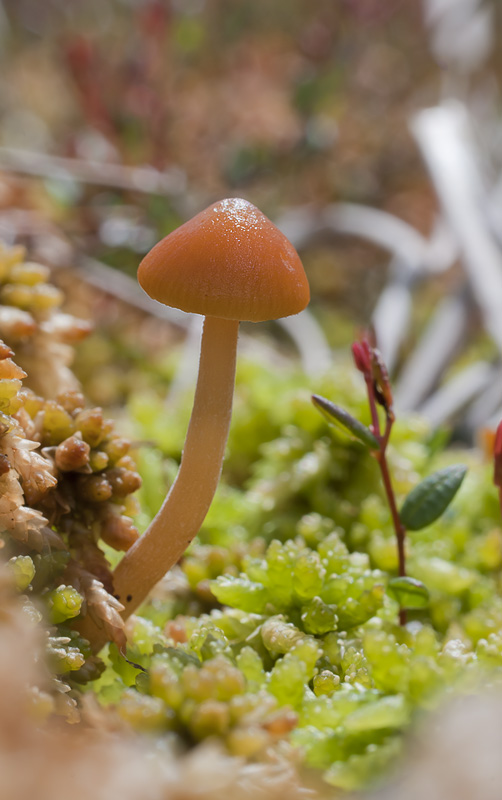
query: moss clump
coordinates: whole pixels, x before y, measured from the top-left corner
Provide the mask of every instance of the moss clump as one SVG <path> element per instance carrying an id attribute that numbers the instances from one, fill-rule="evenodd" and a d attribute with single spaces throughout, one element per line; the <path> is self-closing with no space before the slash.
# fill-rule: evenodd
<path id="1" fill-rule="evenodd" d="M 16 589 L 26 596 L 25 611 L 35 623 L 47 625 L 46 646 L 47 662 L 54 677 L 53 687 L 59 696 L 66 696 L 65 702 L 56 704 L 74 719 L 77 712 L 76 698 L 70 690 L 74 683 L 94 679 L 104 667 L 91 653 L 87 643 L 66 626 L 83 613 L 91 614 L 106 627 L 110 638 L 124 644 L 123 624 L 119 613 L 120 607 L 112 594 L 111 567 L 102 546 L 126 551 L 139 536 L 130 516 L 137 510 L 132 494 L 142 483 L 129 452 L 130 443 L 115 432 L 113 422 L 104 416 L 101 408 L 89 408 L 69 367 L 73 352 L 71 344 L 86 335 L 90 325 L 60 311 L 63 293 L 50 283 L 49 268 L 26 260 L 24 248 L 0 248 L 0 361 L 0 521 L 2 545 Z"/>
<path id="2" fill-rule="evenodd" d="M 326 425 L 310 406 L 310 388 L 335 397 L 366 423 L 364 405 L 348 366 L 342 366 L 311 388 L 299 373 L 271 374 L 266 367 L 242 365 L 237 387 L 235 422 L 222 486 L 199 536 L 181 562 L 172 590 L 159 590 L 130 629 L 128 658 L 148 671 L 140 674 L 115 653 L 108 656 L 106 671 L 95 686 L 102 702 L 120 702 L 124 691 L 163 700 L 163 722 L 156 717 L 156 732 L 175 732 L 186 743 L 217 735 L 230 750 L 258 760 L 274 741 L 288 741 L 300 747 L 306 764 L 322 771 L 329 784 L 345 790 L 364 787 L 384 775 L 401 750 L 403 732 L 421 715 L 453 691 L 471 691 L 479 685 L 497 685 L 502 676 L 502 652 L 497 631 L 502 625 L 499 579 L 502 540 L 497 500 L 486 469 L 472 454 L 464 454 L 471 470 L 457 497 L 441 520 L 407 537 L 407 561 L 410 576 L 426 584 L 430 598 L 408 613 L 408 626 L 398 625 L 398 602 L 390 581 L 396 577 L 398 564 L 393 528 L 376 467 L 364 448 Z M 388 453 L 399 501 L 426 475 L 450 462 L 448 453 L 438 453 L 434 438 L 420 419 L 397 421 Z M 139 463 L 149 487 L 143 514 L 155 513 L 156 489 L 179 455 L 175 445 Z M 147 428 L 142 411 L 135 415 L 137 431 L 142 437 L 156 421 L 150 394 Z M 233 697 L 219 697 L 213 669 L 237 688 Z M 262 440 L 261 447 L 240 447 L 243 442 Z M 135 413 L 140 407 L 139 395 L 129 403 Z M 266 403 L 269 411 L 265 426 L 262 416 Z"/>

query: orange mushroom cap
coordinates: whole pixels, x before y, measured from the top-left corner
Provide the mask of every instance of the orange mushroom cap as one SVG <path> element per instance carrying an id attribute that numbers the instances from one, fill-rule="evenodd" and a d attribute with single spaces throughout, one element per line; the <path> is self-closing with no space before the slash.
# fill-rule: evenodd
<path id="1" fill-rule="evenodd" d="M 158 243 L 144 258 L 138 269 L 138 280 L 143 289 L 153 298 L 165 304 L 189 312 L 228 319 L 258 322 L 296 314 L 305 308 L 310 298 L 308 281 L 298 254 L 286 237 L 258 208 L 242 198 L 231 198 L 215 203 L 175 230 Z"/>

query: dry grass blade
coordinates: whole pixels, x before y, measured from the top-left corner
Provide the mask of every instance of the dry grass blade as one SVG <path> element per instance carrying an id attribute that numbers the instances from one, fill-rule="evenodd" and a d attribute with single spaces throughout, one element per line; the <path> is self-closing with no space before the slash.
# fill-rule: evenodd
<path id="1" fill-rule="evenodd" d="M 502 254 L 490 231 L 488 220 L 483 209 L 483 200 L 485 194 L 472 151 L 470 141 L 469 121 L 465 107 L 459 103 L 450 103 L 442 106 L 425 110 L 416 115 L 412 122 L 412 128 L 431 176 L 446 218 L 460 246 L 461 258 L 475 298 L 482 312 L 485 327 L 496 343 L 498 350 L 502 353 L 502 318 L 500 312 L 502 305 Z"/>
<path id="2" fill-rule="evenodd" d="M 31 175 L 54 179 L 69 180 L 150 194 L 164 195 L 176 198 L 186 191 L 186 179 L 181 170 L 174 169 L 162 172 L 152 167 L 130 167 L 115 163 L 59 157 L 40 152 L 8 147 L 0 147 L 0 164 L 3 169 Z"/>
<path id="3" fill-rule="evenodd" d="M 277 320 L 278 324 L 286 331 L 293 341 L 298 351 L 304 371 L 309 375 L 319 374 L 329 369 L 332 363 L 332 354 L 326 338 L 315 318 L 307 309 L 292 317 L 287 317 Z"/>
<path id="4" fill-rule="evenodd" d="M 396 407 L 403 411 L 415 410 L 428 397 L 438 383 L 446 368 L 456 354 L 467 333 L 468 317 L 467 299 L 463 291 L 454 296 L 441 300 L 419 342 L 402 369 L 395 393 Z"/>
<path id="5" fill-rule="evenodd" d="M 483 391 L 491 384 L 496 375 L 496 369 L 486 361 L 478 361 L 463 370 L 446 383 L 434 394 L 427 399 L 419 409 L 419 413 L 427 419 L 433 426 L 437 427 L 444 424 L 466 407 Z"/>
<path id="6" fill-rule="evenodd" d="M 78 272 L 84 281 L 95 287 L 112 295 L 118 299 L 140 310 L 178 326 L 185 330 L 189 328 L 189 316 L 183 312 L 166 306 L 148 297 L 139 287 L 136 281 L 127 275 L 92 258 L 81 256 L 77 263 Z"/>

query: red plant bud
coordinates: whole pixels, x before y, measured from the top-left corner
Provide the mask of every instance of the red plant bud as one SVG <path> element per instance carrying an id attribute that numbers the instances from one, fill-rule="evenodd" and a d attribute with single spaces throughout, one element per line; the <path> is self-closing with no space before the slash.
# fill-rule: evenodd
<path id="1" fill-rule="evenodd" d="M 495 437 L 494 450 L 494 484 L 502 489 L 502 420 L 498 425 Z"/>
<path id="2" fill-rule="evenodd" d="M 366 376 L 364 377 L 370 377 L 372 370 L 372 366 L 371 349 L 367 340 L 363 338 L 363 340 L 354 342 L 352 345 L 352 352 L 356 368 Z"/>
<path id="3" fill-rule="evenodd" d="M 94 54 L 93 46 L 89 39 L 83 35 L 79 35 L 70 40 L 66 47 L 66 56 L 68 63 L 73 70 L 78 71 L 88 69 L 93 60 Z"/>

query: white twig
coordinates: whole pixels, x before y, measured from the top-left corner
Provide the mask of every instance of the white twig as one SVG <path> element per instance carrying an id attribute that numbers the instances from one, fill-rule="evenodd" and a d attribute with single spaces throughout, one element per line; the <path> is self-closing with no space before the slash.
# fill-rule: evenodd
<path id="1" fill-rule="evenodd" d="M 463 409 L 491 383 L 496 375 L 496 371 L 492 365 L 483 360 L 469 366 L 445 384 L 419 408 L 419 413 L 427 419 L 435 427 L 440 426 Z"/>
<path id="2" fill-rule="evenodd" d="M 185 391 L 195 386 L 196 382 L 198 365 L 198 355 L 200 351 L 203 323 L 204 319 L 203 316 L 194 314 L 189 316 L 189 323 L 186 336 L 181 349 L 177 368 L 169 388 L 166 398 L 166 406 L 174 406 Z"/>
<path id="3" fill-rule="evenodd" d="M 414 228 L 403 220 L 385 211 L 351 203 L 339 203 L 326 207 L 321 215 L 325 226 L 333 231 L 363 238 L 383 248 L 394 255 L 401 265 L 412 272 L 420 271 L 426 261 L 426 256 L 428 248 L 428 241 Z"/>
<path id="4" fill-rule="evenodd" d="M 484 209 L 485 192 L 469 144 L 469 129 L 467 113 L 460 103 L 451 103 L 440 107 L 425 110 L 416 115 L 412 122 L 412 128 L 433 181 L 445 216 L 459 243 L 462 260 L 475 298 L 482 311 L 486 328 L 493 338 L 500 352 L 502 352 L 502 255 L 489 229 Z"/>
<path id="5" fill-rule="evenodd" d="M 468 321 L 468 312 L 465 294 L 444 298 L 439 304 L 417 346 L 407 360 L 399 377 L 395 393 L 396 408 L 400 411 L 414 410 L 432 391 L 449 363 L 457 352 L 466 333 Z"/>
<path id="6" fill-rule="evenodd" d="M 3 169 L 53 179 L 67 180 L 71 179 L 80 182 L 145 193 L 178 197 L 186 191 L 186 177 L 182 171 L 176 168 L 160 171 L 152 167 L 133 167 L 107 162 L 67 158 L 18 148 L 0 147 L 0 165 Z"/>
<path id="7" fill-rule="evenodd" d="M 474 402 L 466 414 L 465 423 L 467 429 L 472 432 L 483 426 L 490 427 L 492 424 L 495 429 L 502 418 L 500 408 L 502 393 L 502 376 L 499 369 L 497 374 L 495 375 L 493 380 Z"/>
<path id="8" fill-rule="evenodd" d="M 381 292 L 374 310 L 372 318 L 377 344 L 390 374 L 394 372 L 400 348 L 408 330 L 412 303 L 410 281 L 392 280 Z"/>
<path id="9" fill-rule="evenodd" d="M 77 263 L 77 269 L 83 280 L 101 290 L 109 293 L 121 300 L 143 311 L 187 330 L 190 323 L 190 316 L 179 310 L 165 306 L 150 298 L 142 291 L 135 280 L 127 275 L 94 259 L 87 257 L 80 257 Z"/>
<path id="10" fill-rule="evenodd" d="M 298 351 L 303 369 L 307 375 L 316 375 L 327 371 L 332 364 L 332 354 L 324 333 L 314 317 L 306 308 L 299 314 L 277 320 L 278 324 L 287 332 L 293 341 Z"/>
<path id="11" fill-rule="evenodd" d="M 427 260 L 427 254 L 430 246 L 428 240 L 405 221 L 385 211 L 357 204 L 347 203 L 336 203 L 317 210 L 309 207 L 289 208 L 274 222 L 298 250 L 310 245 L 315 238 L 328 234 L 340 234 L 360 237 L 394 255 L 403 267 L 413 272 L 422 270 Z"/>

